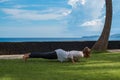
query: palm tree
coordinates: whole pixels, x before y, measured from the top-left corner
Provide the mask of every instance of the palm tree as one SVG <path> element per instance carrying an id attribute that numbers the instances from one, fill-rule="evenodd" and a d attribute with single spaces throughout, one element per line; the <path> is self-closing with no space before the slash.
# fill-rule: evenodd
<path id="1" fill-rule="evenodd" d="M 104 27 L 102 33 L 97 42 L 93 45 L 92 50 L 97 51 L 106 51 L 107 49 L 109 37 L 111 28 L 112 18 L 112 0 L 105 0 L 106 6 L 106 17 Z"/>

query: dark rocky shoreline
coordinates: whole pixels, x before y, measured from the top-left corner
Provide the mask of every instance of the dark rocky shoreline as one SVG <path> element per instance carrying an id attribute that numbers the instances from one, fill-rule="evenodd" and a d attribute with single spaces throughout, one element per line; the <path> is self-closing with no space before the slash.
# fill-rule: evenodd
<path id="1" fill-rule="evenodd" d="M 52 51 L 56 49 L 61 48 L 65 50 L 81 50 L 86 46 L 88 46 L 90 48 L 94 45 L 95 41 L 66 41 L 62 42 L 0 42 L 0 54 L 22 54 L 28 52 L 32 52 L 32 51 L 36 52 L 39 51 L 41 52 Z M 108 48 L 109 49 L 120 49 L 120 41 L 109 41 Z"/>

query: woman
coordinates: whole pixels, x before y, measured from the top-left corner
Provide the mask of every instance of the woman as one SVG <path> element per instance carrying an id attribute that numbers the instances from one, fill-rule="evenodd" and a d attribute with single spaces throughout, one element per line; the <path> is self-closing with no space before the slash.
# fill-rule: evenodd
<path id="1" fill-rule="evenodd" d="M 73 63 L 77 62 L 77 60 L 78 62 L 81 57 L 89 58 L 90 56 L 91 49 L 90 49 L 87 47 L 86 47 L 82 50 L 84 51 L 78 51 L 74 50 L 70 51 L 66 51 L 62 49 L 57 49 L 51 52 L 42 52 L 44 53 L 38 52 L 33 52 L 25 54 L 24 54 L 23 58 L 25 61 L 29 58 L 38 58 L 51 59 L 59 59 L 57 60 L 61 62 L 65 61 L 69 61 L 69 60 Z"/>

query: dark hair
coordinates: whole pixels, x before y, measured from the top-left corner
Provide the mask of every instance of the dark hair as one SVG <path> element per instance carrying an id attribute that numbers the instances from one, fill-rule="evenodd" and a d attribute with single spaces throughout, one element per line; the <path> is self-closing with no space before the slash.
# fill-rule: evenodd
<path id="1" fill-rule="evenodd" d="M 86 46 L 83 50 L 84 57 L 89 58 L 90 56 L 91 49 L 87 47 Z"/>

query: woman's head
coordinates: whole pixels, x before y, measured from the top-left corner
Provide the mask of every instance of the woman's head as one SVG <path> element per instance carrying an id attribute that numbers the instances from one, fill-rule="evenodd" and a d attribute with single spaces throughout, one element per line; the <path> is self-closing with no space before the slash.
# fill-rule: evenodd
<path id="1" fill-rule="evenodd" d="M 90 49 L 87 47 L 86 46 L 83 50 L 84 57 L 89 58 L 90 56 L 91 49 Z"/>

